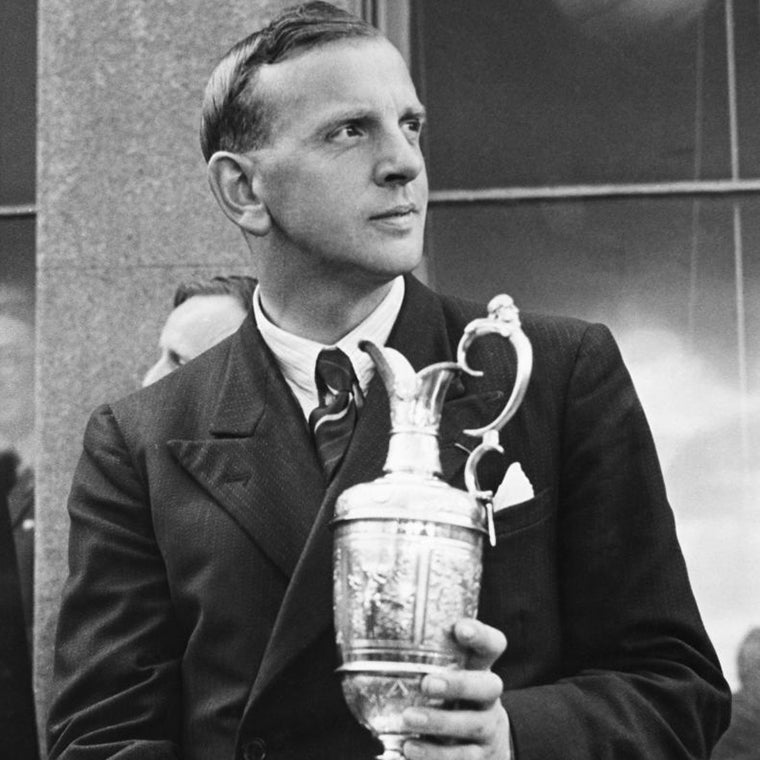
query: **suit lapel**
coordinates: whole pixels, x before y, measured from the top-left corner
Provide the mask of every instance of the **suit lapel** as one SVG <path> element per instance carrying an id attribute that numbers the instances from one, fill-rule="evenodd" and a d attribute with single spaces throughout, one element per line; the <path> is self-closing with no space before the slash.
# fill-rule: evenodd
<path id="1" fill-rule="evenodd" d="M 303 415 L 249 316 L 231 344 L 224 375 L 218 391 L 218 401 L 209 426 L 211 436 L 193 440 L 172 440 L 168 445 L 175 457 L 186 470 L 213 498 L 254 542 L 290 577 L 293 573 L 313 525 L 325 488 L 321 469 L 310 441 Z"/>
<path id="2" fill-rule="evenodd" d="M 286 593 L 256 680 L 251 695 L 250 704 L 265 691 L 268 685 L 296 658 L 332 625 L 332 531 L 330 525 L 334 512 L 334 504 L 341 493 L 356 484 L 377 478 L 381 475 L 387 449 L 390 419 L 387 396 L 378 377 L 371 382 L 363 409 L 344 461 L 327 489 L 316 519 Z"/>

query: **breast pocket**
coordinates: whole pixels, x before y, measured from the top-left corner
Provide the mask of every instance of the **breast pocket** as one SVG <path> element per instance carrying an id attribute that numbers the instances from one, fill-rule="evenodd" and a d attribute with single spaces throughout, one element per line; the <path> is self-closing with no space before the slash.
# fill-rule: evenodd
<path id="1" fill-rule="evenodd" d="M 546 488 L 529 500 L 505 507 L 495 512 L 494 517 L 494 522 L 497 540 L 497 548 L 499 539 L 517 531 L 523 530 L 543 521 L 552 513 L 551 488 Z"/>

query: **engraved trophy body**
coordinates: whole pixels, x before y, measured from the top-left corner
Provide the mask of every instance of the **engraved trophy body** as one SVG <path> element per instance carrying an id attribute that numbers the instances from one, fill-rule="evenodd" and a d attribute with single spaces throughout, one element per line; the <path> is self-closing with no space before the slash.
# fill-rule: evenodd
<path id="1" fill-rule="evenodd" d="M 403 742 L 412 735 L 403 728 L 402 713 L 408 706 L 437 704 L 420 693 L 420 682 L 426 673 L 464 666 L 464 656 L 452 637 L 452 625 L 461 618 L 477 616 L 484 539 L 489 536 L 493 542 L 492 493 L 480 490 L 476 473 L 478 461 L 488 450 L 500 451 L 497 432 L 511 418 L 524 397 L 532 366 L 532 347 L 520 327 L 519 314 L 508 296 L 496 296 L 489 305 L 489 316 L 467 324 L 458 348 L 457 361 L 434 364 L 416 373 L 401 353 L 366 342 L 361 347 L 370 354 L 389 394 L 391 409 L 391 434 L 383 478 L 349 488 L 339 498 L 335 507 L 333 564 L 335 625 L 343 693 L 352 715 L 384 743 L 381 760 L 401 759 Z M 484 428 L 464 431 L 483 440 L 470 455 L 465 468 L 466 491 L 456 489 L 442 481 L 437 436 L 443 400 L 451 380 L 457 373 L 480 374 L 468 367 L 466 356 L 469 346 L 481 335 L 495 333 L 511 340 L 517 359 L 516 380 L 508 402 L 498 418 Z"/>

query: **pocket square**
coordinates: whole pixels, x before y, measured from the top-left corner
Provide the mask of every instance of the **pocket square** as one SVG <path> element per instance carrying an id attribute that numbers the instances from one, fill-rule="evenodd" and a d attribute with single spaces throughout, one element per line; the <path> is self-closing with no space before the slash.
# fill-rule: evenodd
<path id="1" fill-rule="evenodd" d="M 502 482 L 497 490 L 493 500 L 493 507 L 495 512 L 508 507 L 531 499 L 534 495 L 534 490 L 532 484 L 525 474 L 519 462 L 514 462 L 509 467 L 506 472 Z"/>

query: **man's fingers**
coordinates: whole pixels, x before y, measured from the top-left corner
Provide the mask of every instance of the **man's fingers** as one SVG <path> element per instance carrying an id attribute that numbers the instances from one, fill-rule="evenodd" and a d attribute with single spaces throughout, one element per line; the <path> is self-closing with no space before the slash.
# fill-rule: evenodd
<path id="1" fill-rule="evenodd" d="M 443 707 L 416 707 L 404 711 L 404 722 L 408 730 L 420 737 L 405 742 L 404 753 L 410 760 L 508 760 L 512 757 L 508 716 L 500 701 L 504 684 L 489 668 L 506 649 L 506 638 L 500 631 L 474 619 L 462 619 L 455 624 L 453 633 L 458 643 L 467 653 L 467 661 L 464 670 L 447 670 L 429 674 L 422 679 L 422 691 L 429 698 L 443 701 Z"/>
<path id="2" fill-rule="evenodd" d="M 454 628 L 454 634 L 459 644 L 469 652 L 466 668 L 473 670 L 488 670 L 506 649 L 507 643 L 506 638 L 502 632 L 475 619 L 464 619 L 457 622 Z"/>
<path id="3" fill-rule="evenodd" d="M 502 680 L 493 672 L 484 670 L 470 671 L 464 670 L 458 671 L 452 670 L 425 676 L 422 682 L 422 690 L 425 695 L 432 698 L 443 699 L 447 702 L 458 701 L 463 701 L 474 705 L 481 705 L 484 710 L 501 697 L 503 689 Z"/>
<path id="4" fill-rule="evenodd" d="M 408 740 L 404 746 L 405 755 L 413 760 L 446 760 L 450 758 L 497 758 L 505 760 L 511 757 L 509 747 L 509 720 L 503 707 L 499 704 L 492 704 L 488 710 L 453 710 L 412 708 L 404 712 L 404 723 L 409 730 L 419 734 L 419 738 Z"/>
<path id="5" fill-rule="evenodd" d="M 498 721 L 501 719 L 502 707 L 493 705 L 490 711 L 464 710 L 447 710 L 431 708 L 412 708 L 404 712 L 404 723 L 410 729 L 423 735 L 442 737 L 478 744 L 486 744 L 495 733 Z"/>

